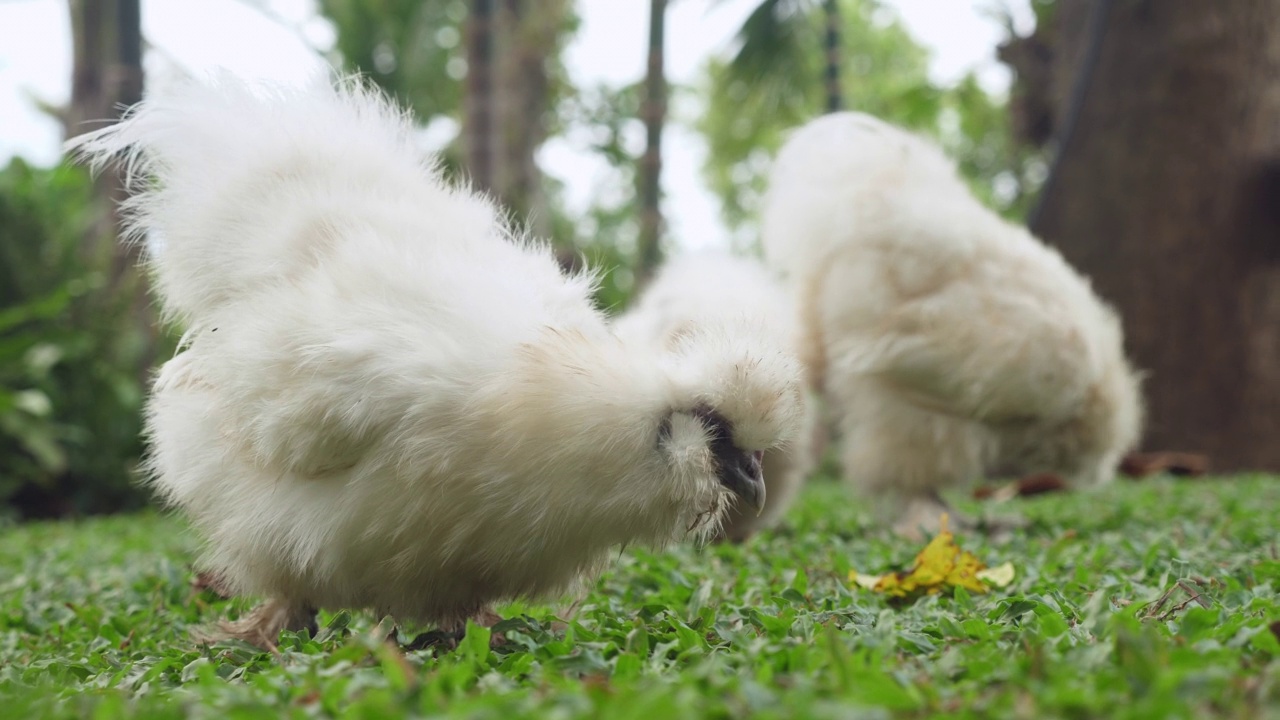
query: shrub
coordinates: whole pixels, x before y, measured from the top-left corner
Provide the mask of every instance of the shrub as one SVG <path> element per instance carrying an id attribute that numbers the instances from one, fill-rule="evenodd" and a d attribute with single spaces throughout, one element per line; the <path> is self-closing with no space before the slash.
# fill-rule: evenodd
<path id="1" fill-rule="evenodd" d="M 0 172 L 0 505 L 23 517 L 107 512 L 141 505 L 143 498 L 132 479 L 141 448 L 139 437 L 142 387 L 156 342 L 146 316 L 150 310 L 128 282 L 133 273 L 114 271 L 115 254 L 99 252 L 106 222 L 93 182 L 82 169 L 66 166 L 38 170 L 17 159 Z"/>

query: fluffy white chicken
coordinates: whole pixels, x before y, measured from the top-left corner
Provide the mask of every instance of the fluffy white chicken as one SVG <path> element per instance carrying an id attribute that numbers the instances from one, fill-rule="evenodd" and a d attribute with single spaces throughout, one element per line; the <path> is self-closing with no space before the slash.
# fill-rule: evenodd
<path id="1" fill-rule="evenodd" d="M 872 497 L 889 499 L 899 530 L 912 534 L 935 528 L 944 505 L 937 492 L 971 482 L 990 469 L 1059 472 L 1081 486 L 1110 480 L 1122 454 L 1136 444 L 1142 419 L 1138 377 L 1124 358 L 1119 320 L 1063 258 L 1020 227 L 1003 220 L 974 199 L 949 160 L 931 143 L 862 113 L 838 113 L 812 121 L 792 134 L 776 159 L 764 208 L 763 240 L 768 263 L 782 272 L 796 295 L 802 329 L 801 358 L 837 418 L 844 471 L 849 480 Z"/>
<path id="2" fill-rule="evenodd" d="M 510 598 L 553 596 L 598 570 L 612 547 L 632 543 L 662 544 L 712 532 L 731 494 L 752 507 L 764 500 L 759 455 L 789 438 L 800 415 L 794 363 L 721 333 L 696 334 L 666 352 L 616 337 L 591 301 L 592 278 L 563 276 L 550 250 L 513 236 L 492 204 L 464 188 L 450 187 L 415 145 L 415 127 L 396 106 L 354 82 L 295 90 L 255 87 L 223 78 L 146 100 L 127 120 L 77 143 L 77 150 L 99 164 L 124 153 L 139 192 L 129 203 L 133 233 L 159 239 L 151 265 L 166 315 L 186 328 L 184 348 L 160 373 L 148 406 L 151 483 L 165 500 L 184 511 L 208 542 L 204 564 L 231 594 L 266 596 L 254 611 L 222 631 L 270 647 L 281 630 L 307 626 L 318 608 L 362 608 L 455 631 L 469 618 L 493 618 L 490 605 Z"/>
<path id="3" fill-rule="evenodd" d="M 689 337 L 708 331 L 723 332 L 754 348 L 755 355 L 786 356 L 795 367 L 794 375 L 777 377 L 777 392 L 788 392 L 803 385 L 799 363 L 795 358 L 796 328 L 791 298 L 760 262 L 721 252 L 703 251 L 676 257 L 666 263 L 632 308 L 614 323 L 619 336 L 647 343 L 659 351 L 677 347 Z M 768 501 L 762 511 L 737 504 L 729 509 L 722 527 L 722 536 L 738 543 L 776 522 L 783 515 L 814 464 L 814 436 L 817 426 L 815 405 L 806 393 L 801 398 L 803 424 L 795 441 L 764 452 L 762 466 Z"/>

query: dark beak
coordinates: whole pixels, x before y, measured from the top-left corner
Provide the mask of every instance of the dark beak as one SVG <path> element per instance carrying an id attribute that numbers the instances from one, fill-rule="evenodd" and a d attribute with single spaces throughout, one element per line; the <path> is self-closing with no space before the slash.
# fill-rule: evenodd
<path id="1" fill-rule="evenodd" d="M 742 503 L 756 511 L 757 515 L 763 510 L 766 499 L 766 495 L 762 467 L 763 452 L 756 451 L 749 453 L 735 453 L 732 458 L 726 458 L 719 475 L 721 484 L 736 495 Z"/>

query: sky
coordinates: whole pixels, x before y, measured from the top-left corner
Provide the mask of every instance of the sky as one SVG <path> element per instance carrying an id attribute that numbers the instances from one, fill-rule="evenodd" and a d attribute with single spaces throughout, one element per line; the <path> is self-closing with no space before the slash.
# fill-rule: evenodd
<path id="1" fill-rule="evenodd" d="M 312 48 L 332 46 L 333 28 L 315 15 L 314 0 L 269 0 L 270 17 L 252 7 L 257 0 L 143 0 L 143 33 L 151 47 L 146 66 L 149 82 L 160 80 L 175 66 L 197 73 L 222 66 L 241 76 L 300 83 L 325 67 Z M 37 164 L 52 164 L 59 156 L 60 128 L 37 109 L 36 101 L 59 104 L 69 97 L 71 55 L 67 0 L 0 0 L 0 165 L 16 153 Z M 995 60 L 994 49 L 1005 33 L 993 10 L 1008 9 L 1021 32 L 1031 29 L 1030 0 L 887 0 L 885 5 L 900 15 L 908 31 L 931 52 L 930 72 L 936 82 L 952 82 L 974 69 L 989 90 L 1005 91 L 1010 80 L 1007 70 Z M 564 59 L 574 82 L 580 86 L 628 84 L 643 76 L 648 4 L 637 0 L 577 0 L 582 24 Z M 706 146 L 695 133 L 676 121 L 664 133 L 664 206 L 671 235 L 682 248 L 726 246 L 730 238 L 719 218 L 716 200 L 700 177 Z M 718 2 L 672 2 L 667 20 L 667 75 L 673 84 L 693 85 L 708 57 L 729 52 L 734 32 L 758 0 L 722 0 Z M 543 169 L 564 182 L 569 212 L 581 212 L 609 177 L 609 168 L 589 151 L 585 139 L 571 136 L 549 140 L 538 155 Z M 687 94 L 671 107 L 674 119 L 692 119 L 699 112 L 697 98 Z"/>

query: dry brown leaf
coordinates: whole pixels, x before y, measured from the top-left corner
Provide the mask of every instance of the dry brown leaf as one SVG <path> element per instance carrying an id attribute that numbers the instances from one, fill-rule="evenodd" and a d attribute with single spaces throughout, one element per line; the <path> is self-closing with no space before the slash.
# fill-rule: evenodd
<path id="1" fill-rule="evenodd" d="M 1208 456 L 1201 454 L 1177 452 L 1152 452 L 1150 453 L 1131 453 L 1122 459 L 1119 469 L 1122 474 L 1134 478 L 1140 478 L 1155 474 L 1166 473 L 1178 476 L 1196 477 L 1206 475 L 1210 469 L 1210 462 Z"/>

